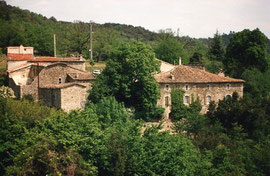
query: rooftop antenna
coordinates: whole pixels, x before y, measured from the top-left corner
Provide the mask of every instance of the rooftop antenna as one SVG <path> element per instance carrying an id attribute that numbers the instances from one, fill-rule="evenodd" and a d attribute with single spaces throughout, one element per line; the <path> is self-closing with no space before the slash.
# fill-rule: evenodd
<path id="1" fill-rule="evenodd" d="M 93 38 L 92 33 L 92 21 L 90 21 L 90 48 L 89 50 L 90 60 L 94 59 L 93 58 L 93 53 L 92 42 Z"/>
<path id="2" fill-rule="evenodd" d="M 54 57 L 56 57 L 56 37 L 54 33 Z"/>

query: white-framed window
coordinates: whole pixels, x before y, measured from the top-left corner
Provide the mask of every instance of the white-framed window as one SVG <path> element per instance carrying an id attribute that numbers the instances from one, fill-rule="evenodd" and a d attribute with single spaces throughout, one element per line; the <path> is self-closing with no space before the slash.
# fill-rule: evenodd
<path id="1" fill-rule="evenodd" d="M 226 84 L 226 88 L 228 91 L 231 87 L 231 85 L 230 84 Z"/>
<path id="2" fill-rule="evenodd" d="M 58 83 L 61 84 L 62 82 L 62 78 L 60 76 L 58 79 Z"/>
<path id="3" fill-rule="evenodd" d="M 169 84 L 166 84 L 165 86 L 165 90 L 169 91 L 168 90 L 170 89 Z"/>
<path id="4" fill-rule="evenodd" d="M 189 85 L 185 85 L 185 90 L 189 90 Z"/>
<path id="5" fill-rule="evenodd" d="M 206 98 L 206 103 L 207 105 L 210 104 L 211 100 L 211 96 L 209 94 Z"/>
<path id="6" fill-rule="evenodd" d="M 169 105 L 169 96 L 166 96 L 165 99 L 165 107 L 168 107 Z"/>
<path id="7" fill-rule="evenodd" d="M 186 104 L 186 105 L 190 104 L 190 97 L 187 95 L 185 95 L 184 100 L 184 104 Z"/>

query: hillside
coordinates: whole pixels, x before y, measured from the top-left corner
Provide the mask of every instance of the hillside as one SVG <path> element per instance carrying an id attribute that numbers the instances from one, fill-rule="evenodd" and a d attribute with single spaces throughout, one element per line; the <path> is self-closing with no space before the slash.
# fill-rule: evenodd
<path id="1" fill-rule="evenodd" d="M 69 55 L 83 53 L 86 57 L 89 49 L 89 23 L 85 23 L 80 21 L 70 22 L 57 21 L 54 17 L 48 18 L 40 14 L 35 13 L 15 7 L 7 5 L 5 1 L 0 1 L 0 47 L 4 53 L 7 46 L 18 45 L 22 44 L 35 47 L 35 53 L 39 55 L 53 55 L 53 34 L 56 34 L 57 40 L 57 53 L 60 55 Z M 94 48 L 95 50 L 94 57 L 104 57 L 108 49 L 112 45 L 114 45 L 118 42 L 136 40 L 149 43 L 160 40 L 160 35 L 156 33 L 147 30 L 141 27 L 136 27 L 129 25 L 125 25 L 108 23 L 103 25 L 94 23 L 93 26 Z"/>
<path id="2" fill-rule="evenodd" d="M 56 34 L 57 54 L 59 56 L 69 56 L 83 54 L 85 58 L 89 58 L 89 28 L 91 24 L 79 21 L 70 22 L 58 21 L 53 17 L 48 18 L 40 14 L 38 14 L 9 5 L 4 1 L 0 1 L 0 53 L 5 53 L 7 46 L 21 45 L 30 46 L 34 46 L 36 55 L 47 55 L 45 56 L 53 55 L 53 34 Z M 135 40 L 150 44 L 153 48 L 156 46 L 165 38 L 174 36 L 173 34 L 159 33 L 152 32 L 142 27 L 135 27 L 131 25 L 127 25 L 111 23 L 100 24 L 94 23 L 93 26 L 93 52 L 94 58 L 98 60 L 107 58 L 113 48 L 123 42 L 127 42 Z M 186 52 L 184 58 L 186 60 L 191 57 L 194 52 L 199 50 L 205 57 L 207 54 L 207 49 L 212 39 L 213 38 L 204 38 L 196 39 L 186 36 L 174 37 L 181 42 Z M 226 47 L 229 43 L 229 39 L 234 33 L 233 31 L 229 34 L 223 34 L 222 39 Z M 270 52 L 270 40 L 268 43 L 268 52 Z"/>
<path id="3" fill-rule="evenodd" d="M 34 46 L 36 55 L 53 55 L 53 34 L 56 34 L 57 42 L 57 54 L 63 56 L 77 55 L 77 54 L 82 53 L 85 57 L 89 57 L 88 50 L 89 52 L 89 23 L 86 23 L 79 21 L 70 22 L 58 21 L 54 17 L 48 18 L 40 14 L 35 13 L 15 7 L 7 5 L 5 1 L 0 1 L 0 48 L 4 54 L 7 46 L 17 45 Z M 141 27 L 135 27 L 131 25 L 116 24 L 112 23 L 101 24 L 93 23 L 93 34 L 94 58 L 101 59 L 101 58 L 106 59 L 111 49 L 121 42 L 126 41 L 124 42 L 135 40 L 147 43 L 154 47 L 164 38 L 168 37 L 168 35 L 163 33 L 158 33 L 152 32 Z M 202 40 L 193 39 L 189 37 L 178 37 L 188 51 L 199 45 L 203 45 L 206 49 L 209 42 L 209 38 L 204 41 L 206 42 L 201 42 Z M 169 36 L 173 36 L 170 33 Z"/>

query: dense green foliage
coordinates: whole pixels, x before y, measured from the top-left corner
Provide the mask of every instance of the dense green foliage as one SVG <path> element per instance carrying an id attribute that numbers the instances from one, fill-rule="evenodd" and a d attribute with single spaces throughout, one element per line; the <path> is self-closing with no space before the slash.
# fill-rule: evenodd
<path id="1" fill-rule="evenodd" d="M 192 96 L 191 104 L 189 106 L 185 105 L 183 101 L 185 92 L 181 89 L 173 89 L 171 92 L 171 99 L 172 109 L 170 115 L 171 118 L 175 120 L 178 120 L 189 117 L 189 116 L 198 115 L 200 112 L 202 107 L 200 103 L 200 100 L 198 99 L 195 101 Z"/>
<path id="2" fill-rule="evenodd" d="M 155 55 L 151 48 L 151 47 L 139 42 L 135 42 L 122 45 L 116 50 L 112 54 L 110 58 L 107 62 L 107 66 L 102 73 L 97 79 L 93 86 L 93 88 L 90 92 L 89 99 L 93 102 L 98 102 L 101 97 L 114 95 L 119 102 L 124 102 L 127 107 L 131 107 L 135 108 L 135 112 L 137 115 L 137 117 L 141 117 L 142 119 L 149 120 L 152 118 L 158 117 L 162 114 L 162 110 L 160 108 L 156 107 L 157 101 L 160 95 L 158 85 L 155 80 L 153 74 L 159 71 L 160 63 L 155 59 Z"/>
<path id="3" fill-rule="evenodd" d="M 211 43 L 209 50 L 209 59 L 212 60 L 223 61 L 225 58 L 225 49 L 220 35 L 217 31 L 216 34 L 215 34 L 212 42 Z"/>
<path id="4" fill-rule="evenodd" d="M 204 65 L 203 62 L 203 57 L 202 59 L 203 55 L 202 54 L 198 52 L 194 52 L 194 53 L 190 59 L 189 60 L 189 64 L 194 65 Z"/>
<path id="5" fill-rule="evenodd" d="M 236 33 L 231 39 L 226 51 L 226 59 L 224 60 L 224 64 L 226 68 L 226 72 L 232 76 L 239 78 L 246 69 L 249 69 L 256 68 L 263 72 L 267 70 L 268 66 L 268 63 L 266 59 L 267 53 L 267 37 L 258 29 L 256 29 L 252 31 L 246 29 L 241 32 Z"/>
<path id="6" fill-rule="evenodd" d="M 237 96 L 235 93 L 233 97 L 228 97 L 225 99 L 220 101 L 218 107 L 212 102 L 209 108 L 207 115 L 189 115 L 183 123 L 175 123 L 175 130 L 179 133 L 185 132 L 186 136 L 192 140 L 194 145 L 198 147 L 203 155 L 211 160 L 212 166 L 209 170 L 210 175 L 269 175 L 270 162 L 269 161 L 269 154 L 264 151 L 269 150 L 270 122 L 269 99 L 259 99 L 255 101 L 247 97 L 243 99 L 238 100 Z"/>
<path id="7" fill-rule="evenodd" d="M 168 62 L 172 64 L 178 65 L 179 63 L 179 57 L 183 57 L 185 52 L 183 48 L 183 46 L 179 41 L 175 39 L 170 37 L 165 39 L 155 48 L 155 52 L 157 57 L 158 58 L 167 62 Z"/>
<path id="8" fill-rule="evenodd" d="M 158 128 L 154 127 L 146 129 L 141 135 L 141 122 L 130 117 L 123 105 L 118 103 L 113 97 L 106 97 L 96 104 L 90 103 L 83 111 L 74 111 L 67 115 L 55 111 L 37 104 L 24 101 L 22 105 L 27 109 L 35 108 L 39 107 L 47 112 L 38 114 L 33 111 L 27 114 L 33 123 L 29 127 L 29 120 L 26 118 L 21 118 L 20 110 L 16 110 L 13 105 L 22 103 L 19 101 L 0 99 L 1 111 L 0 151 L 1 163 L 1 175 L 78 175 L 195 175 L 200 172 L 199 168 L 207 171 L 207 162 L 205 158 L 202 159 L 199 152 L 191 141 L 180 135 L 171 135 L 166 132 L 158 132 Z M 13 112 L 9 113 L 8 108 Z"/>
<path id="9" fill-rule="evenodd" d="M 217 109 L 212 104 L 207 115 L 201 115 L 197 113 L 187 113 L 184 121 L 175 124 L 176 134 L 172 135 L 167 132 L 158 132 L 159 127 L 151 127 L 142 132 L 142 122 L 133 118 L 122 103 L 118 103 L 114 97 L 103 98 L 97 104 L 89 103 L 85 109 L 80 111 L 74 111 L 69 114 L 62 113 L 35 103 L 0 98 L 1 121 L 0 138 L 1 175 L 109 175 L 213 175 L 269 175 L 269 150 L 270 100 L 266 99 L 255 104 L 251 103 L 250 99 L 237 100 L 237 94 L 232 97 L 220 101 Z"/>
<path id="10" fill-rule="evenodd" d="M 255 98 L 260 98 L 267 97 L 269 96 L 270 88 L 270 69 L 264 72 L 260 72 L 258 69 L 254 68 L 250 70 L 248 69 L 242 74 L 242 78 L 246 81 L 244 86 L 245 96 L 249 96 Z"/>

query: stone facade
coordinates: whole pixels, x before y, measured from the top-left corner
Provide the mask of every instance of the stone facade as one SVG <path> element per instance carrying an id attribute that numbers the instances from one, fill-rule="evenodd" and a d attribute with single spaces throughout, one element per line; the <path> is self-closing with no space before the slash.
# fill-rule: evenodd
<path id="1" fill-rule="evenodd" d="M 164 107 L 165 109 L 163 118 L 168 119 L 171 111 L 171 93 L 172 89 L 177 88 L 184 90 L 185 92 L 183 99 L 183 102 L 188 106 L 192 101 L 192 97 L 195 101 L 197 98 L 200 100 L 202 107 L 201 113 L 206 113 L 209 105 L 210 101 L 215 101 L 216 103 L 220 100 L 227 96 L 232 96 L 233 92 L 237 92 L 241 98 L 243 95 L 243 80 L 235 79 L 218 75 L 213 74 L 200 69 L 195 68 L 188 66 L 179 65 L 175 67 L 169 71 L 160 73 L 155 76 L 156 79 L 159 84 L 161 95 L 160 99 L 158 101 L 158 105 Z"/>
<path id="2" fill-rule="evenodd" d="M 53 107 L 60 109 L 60 108 L 68 112 L 72 110 L 84 108 L 84 106 L 86 102 L 88 94 L 87 95 L 87 90 L 88 90 L 86 86 L 79 84 L 74 83 L 76 84 L 70 83 L 72 84 L 64 84 L 60 86 L 58 86 L 44 87 L 39 89 L 39 98 L 46 106 Z"/>
<path id="3" fill-rule="evenodd" d="M 88 90 L 92 87 L 91 85 L 95 78 L 94 74 L 85 71 L 85 60 L 81 58 L 64 58 L 42 57 L 37 57 L 31 56 L 31 52 L 20 46 L 16 51 L 16 47 L 9 47 L 7 52 L 11 51 L 13 53 L 8 53 L 8 67 L 7 74 L 8 72 L 9 86 L 14 90 L 16 98 L 21 98 L 25 95 L 31 94 L 35 100 L 42 101 L 45 105 L 59 109 L 62 109 L 66 111 L 83 108 L 88 94 Z M 20 53 L 16 53 L 17 50 Z M 20 51 L 26 52 L 26 54 Z M 25 47 L 28 48 L 32 47 Z"/>

